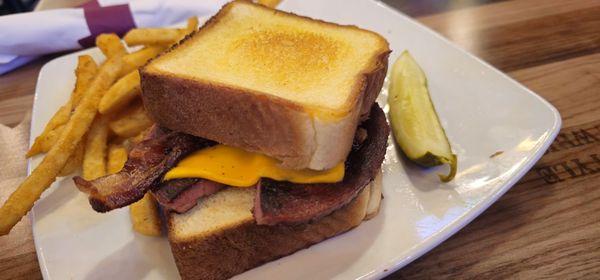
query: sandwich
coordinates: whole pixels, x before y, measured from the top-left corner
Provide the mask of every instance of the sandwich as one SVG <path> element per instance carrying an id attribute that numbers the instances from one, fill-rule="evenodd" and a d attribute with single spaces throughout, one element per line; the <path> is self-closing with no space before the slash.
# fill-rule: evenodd
<path id="1" fill-rule="evenodd" d="M 146 64 L 140 71 L 143 104 L 155 123 L 144 140 L 133 147 L 124 168 L 120 172 L 88 181 L 79 177 L 74 178 L 77 188 L 88 194 L 91 207 L 99 212 L 105 212 L 137 202 L 148 192 L 159 202 L 177 268 L 183 279 L 225 279 L 315 244 L 351 229 L 377 214 L 381 200 L 381 166 L 385 155 L 389 130 L 383 111 L 375 101 L 381 89 L 386 74 L 389 45 L 381 35 L 353 26 L 343 26 L 275 10 L 245 1 L 234 1 L 227 4 L 200 29 Z"/>

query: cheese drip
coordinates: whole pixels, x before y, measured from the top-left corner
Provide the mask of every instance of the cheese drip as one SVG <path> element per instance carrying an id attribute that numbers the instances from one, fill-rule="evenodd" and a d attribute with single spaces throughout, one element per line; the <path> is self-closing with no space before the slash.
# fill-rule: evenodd
<path id="1" fill-rule="evenodd" d="M 277 160 L 262 154 L 250 152 L 234 147 L 223 145 L 218 145 L 200 150 L 188 156 L 179 162 L 176 167 L 165 174 L 164 180 L 169 180 L 183 178 L 202 178 L 228 185 L 236 187 L 249 187 L 255 185 L 261 177 L 274 179 L 280 181 L 289 181 L 295 183 L 332 183 L 341 181 L 344 176 L 344 163 L 340 163 L 333 168 L 328 170 L 318 171 L 306 169 L 300 170 L 293 170 L 281 168 Z"/>

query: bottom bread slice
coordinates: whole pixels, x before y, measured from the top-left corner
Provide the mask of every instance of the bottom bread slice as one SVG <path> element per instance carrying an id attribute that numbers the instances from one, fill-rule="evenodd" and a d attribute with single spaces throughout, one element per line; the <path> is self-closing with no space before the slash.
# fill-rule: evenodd
<path id="1" fill-rule="evenodd" d="M 196 207 L 184 214 L 171 214 L 168 218 L 168 235 L 175 261 L 182 279 L 226 279 L 270 261 L 286 256 L 356 227 L 364 220 L 372 217 L 378 213 L 381 196 L 381 173 L 376 179 L 359 194 L 352 202 L 331 214 L 311 223 L 293 225 L 262 226 L 255 223 L 251 212 L 255 192 L 255 188 L 229 188 L 200 201 Z"/>

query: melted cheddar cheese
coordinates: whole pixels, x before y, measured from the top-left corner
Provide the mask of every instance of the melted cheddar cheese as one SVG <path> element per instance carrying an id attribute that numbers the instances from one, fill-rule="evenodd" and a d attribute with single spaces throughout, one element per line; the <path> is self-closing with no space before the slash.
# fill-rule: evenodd
<path id="1" fill-rule="evenodd" d="M 269 178 L 280 181 L 289 181 L 295 183 L 329 183 L 338 182 L 342 180 L 344 176 L 344 163 L 339 164 L 333 168 L 328 170 L 318 171 L 306 169 L 300 170 L 293 170 L 281 168 L 278 161 L 272 158 L 262 154 L 250 152 L 234 147 L 223 145 L 218 145 L 200 150 L 188 156 L 179 162 L 176 167 L 172 169 L 164 175 L 164 180 L 168 180 L 182 178 L 202 178 L 228 185 L 238 187 L 249 187 L 255 185 L 261 177 Z"/>

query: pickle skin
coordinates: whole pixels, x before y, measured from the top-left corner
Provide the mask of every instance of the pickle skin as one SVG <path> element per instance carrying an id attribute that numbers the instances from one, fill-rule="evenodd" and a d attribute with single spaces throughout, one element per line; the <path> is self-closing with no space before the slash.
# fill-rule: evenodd
<path id="1" fill-rule="evenodd" d="M 394 64 L 392 68 L 399 67 L 398 63 L 401 59 L 408 60 L 408 63 L 413 65 L 412 71 L 413 75 L 400 76 L 406 79 L 416 79 L 421 85 L 425 92 L 419 91 L 405 91 L 402 93 L 396 90 L 392 91 L 392 86 L 390 86 L 390 92 L 388 97 L 388 101 L 390 108 L 390 123 L 392 128 L 395 141 L 401 149 L 403 154 L 410 160 L 423 167 L 430 167 L 448 164 L 450 168 L 448 175 L 437 174 L 442 182 L 449 182 L 455 177 L 457 170 L 457 156 L 453 153 L 444 129 L 440 122 L 429 92 L 427 80 L 423 71 L 409 53 L 405 50 Z M 425 112 L 430 109 L 444 139 L 439 139 L 437 143 L 447 147 L 448 151 L 441 154 L 437 154 L 426 149 L 424 154 L 415 154 L 411 146 L 415 144 L 419 145 L 419 140 L 403 137 L 401 131 L 403 125 L 408 125 L 405 119 L 399 117 L 399 110 L 405 113 L 412 111 L 417 107 L 412 107 L 411 110 L 402 110 L 404 106 L 417 106 L 413 103 L 402 103 L 402 99 L 398 97 L 404 94 L 404 101 L 407 97 L 407 94 L 425 94 L 429 102 L 430 108 L 424 108 Z M 407 90 L 401 86 L 395 88 Z M 430 129 L 422 126 L 418 129 Z M 394 76 L 391 81 L 394 82 Z M 407 66 L 400 64 L 404 67 Z"/>
<path id="2" fill-rule="evenodd" d="M 450 170 L 448 175 L 437 174 L 442 182 L 446 183 L 451 181 L 455 177 L 457 170 L 457 155 L 455 154 L 451 154 L 452 158 L 447 162 L 444 162 L 448 164 L 449 164 Z"/>
<path id="3" fill-rule="evenodd" d="M 432 152 L 428 152 L 425 154 L 417 158 L 411 158 L 409 157 L 405 154 L 410 160 L 414 162 L 423 167 L 432 167 L 442 165 L 447 161 L 442 160 L 442 158 L 431 153 Z"/>
<path id="4" fill-rule="evenodd" d="M 457 170 L 457 157 L 454 153 L 450 159 L 432 154 L 433 153 L 429 152 L 417 158 L 412 158 L 407 155 L 403 150 L 403 154 L 410 160 L 414 162 L 420 166 L 426 168 L 438 166 L 445 164 L 448 164 L 450 168 L 448 175 L 438 174 L 441 181 L 445 183 L 451 181 L 455 177 Z"/>

